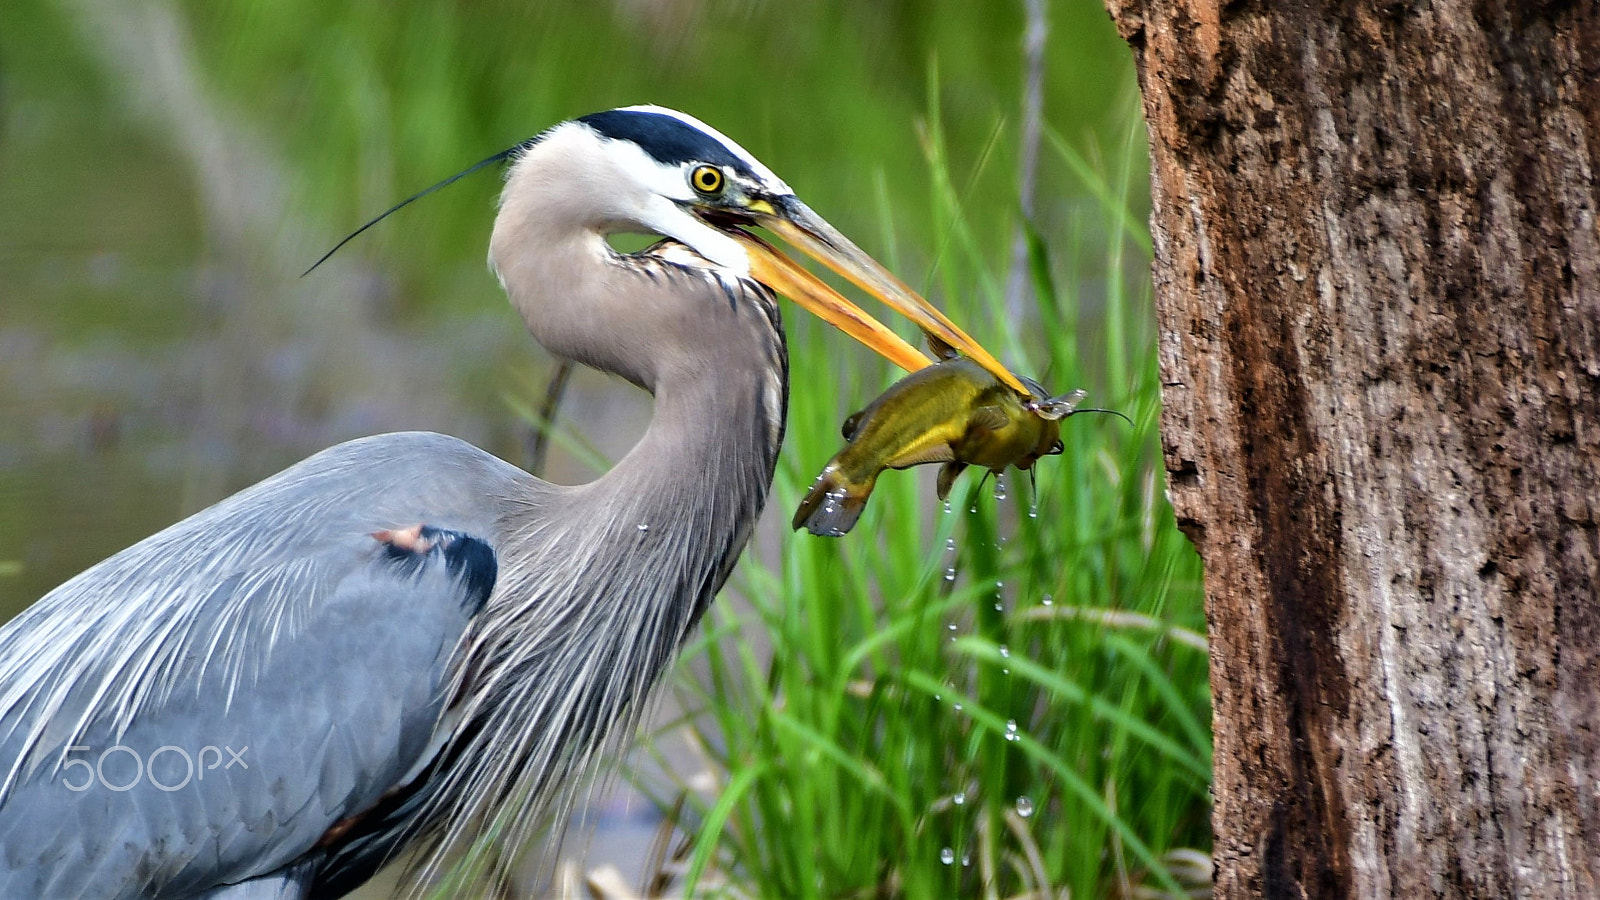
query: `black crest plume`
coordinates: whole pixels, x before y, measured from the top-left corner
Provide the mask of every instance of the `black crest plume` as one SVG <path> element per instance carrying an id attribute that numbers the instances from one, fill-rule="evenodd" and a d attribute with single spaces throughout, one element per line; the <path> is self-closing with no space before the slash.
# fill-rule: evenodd
<path id="1" fill-rule="evenodd" d="M 536 143 L 539 138 L 531 138 L 486 158 L 461 171 L 398 202 L 342 239 L 299 276 L 305 277 L 327 260 L 350 241 L 390 215 L 411 203 L 443 188 L 490 165 L 506 160 Z"/>

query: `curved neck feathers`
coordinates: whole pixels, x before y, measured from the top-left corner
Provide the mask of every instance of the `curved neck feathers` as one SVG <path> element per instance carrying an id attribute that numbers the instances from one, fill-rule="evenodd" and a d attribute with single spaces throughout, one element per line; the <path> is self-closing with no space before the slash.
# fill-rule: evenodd
<path id="1" fill-rule="evenodd" d="M 662 281 L 660 265 L 642 265 L 611 250 L 605 236 L 625 232 L 666 235 L 678 240 L 707 267 L 704 257 L 719 258 L 711 247 L 733 242 L 645 184 L 589 128 L 568 124 L 552 130 L 514 163 L 507 179 L 490 244 L 490 264 L 536 340 L 557 354 L 620 376 L 652 392 L 666 367 L 703 365 L 717 335 L 709 332 L 704 300 L 711 296 L 704 283 L 675 277 Z"/>
<path id="2" fill-rule="evenodd" d="M 765 503 L 782 438 L 787 401 L 787 365 L 782 333 L 770 293 L 752 283 L 706 284 L 708 276 L 644 258 L 637 265 L 666 266 L 653 277 L 639 280 L 652 288 L 679 288 L 703 308 L 703 343 L 696 349 L 679 346 L 635 369 L 655 397 L 651 423 L 637 444 L 608 472 L 589 484 L 553 490 L 534 504 L 509 506 L 503 532 L 510 539 L 500 573 L 508 588 L 503 599 L 512 606 L 537 605 L 532 596 L 554 590 L 571 597 L 584 593 L 593 608 L 645 599 L 688 611 L 680 623 L 686 630 L 725 579 Z M 672 648 L 682 634 L 661 635 Z"/>
<path id="3" fill-rule="evenodd" d="M 785 413 L 786 383 L 780 331 L 775 330 L 779 365 L 753 366 L 750 341 L 728 345 L 726 364 L 671 369 L 656 381 L 653 421 L 637 445 L 605 475 L 583 486 L 545 490 L 508 505 L 502 518 L 499 579 L 466 642 L 453 694 L 467 698 L 453 758 L 464 762 L 441 773 L 432 820 L 441 826 L 441 848 L 473 836 L 474 823 L 495 823 L 508 846 L 526 846 L 545 814 L 564 816 L 597 751 L 632 737 L 648 695 L 729 573 L 758 519 L 770 486 Z M 744 319 L 767 318 L 751 305 L 737 313 Z"/>
<path id="4" fill-rule="evenodd" d="M 557 494 L 568 508 L 541 510 L 514 533 L 541 549 L 549 542 L 536 534 L 554 526 L 604 552 L 593 564 L 604 571 L 626 559 L 657 580 L 668 564 L 710 556 L 719 586 L 762 506 L 769 485 L 786 413 L 787 358 L 775 299 L 763 286 L 715 266 L 685 245 L 670 242 L 641 254 L 620 256 L 607 245 L 605 234 L 649 227 L 626 214 L 650 205 L 627 194 L 633 183 L 605 153 L 577 152 L 566 144 L 596 140 L 589 131 L 558 129 L 516 162 L 509 176 L 491 241 L 490 261 L 533 337 L 554 353 L 623 378 L 656 395 L 656 407 L 645 437 L 614 469 L 594 483 Z M 572 565 L 585 551 L 569 549 L 561 564 Z M 628 570 L 613 575 L 626 581 Z"/>
<path id="5" fill-rule="evenodd" d="M 774 298 L 763 286 L 692 262 L 682 246 L 622 258 L 611 252 L 598 234 L 576 224 L 563 233 L 541 218 L 537 203 L 520 201 L 504 206 L 492 251 L 497 271 L 534 337 L 554 352 L 626 378 L 655 394 L 653 418 L 642 439 L 612 470 L 591 483 L 569 488 L 547 486 L 503 503 L 498 548 L 500 567 L 496 587 L 458 658 L 457 687 L 471 679 L 454 759 L 467 761 L 442 773 L 439 813 L 446 845 L 468 834 L 469 823 L 493 820 L 504 810 L 509 844 L 521 846 L 540 816 L 571 801 L 569 789 L 606 739 L 630 736 L 646 696 L 729 573 L 764 506 L 780 445 L 787 402 L 787 358 Z"/>
<path id="6" fill-rule="evenodd" d="M 625 379 L 656 396 L 651 425 L 639 444 L 610 472 L 590 485 L 572 490 L 568 502 L 593 508 L 581 522 L 564 510 L 549 510 L 530 527 L 541 530 L 547 521 L 582 530 L 626 521 L 628 527 L 647 526 L 633 536 L 590 534 L 612 552 L 661 539 L 694 518 L 709 516 L 718 520 L 679 550 L 698 551 L 730 516 L 735 520 L 758 513 L 769 484 L 786 412 L 787 358 L 775 299 L 763 286 L 713 265 L 687 246 L 669 241 L 644 253 L 622 256 L 609 247 L 606 234 L 646 228 L 620 211 L 647 205 L 616 196 L 632 182 L 622 172 L 610 171 L 607 154 L 570 152 L 563 142 L 595 140 L 588 131 L 556 131 L 514 164 L 491 239 L 490 262 L 532 336 L 553 353 Z"/>

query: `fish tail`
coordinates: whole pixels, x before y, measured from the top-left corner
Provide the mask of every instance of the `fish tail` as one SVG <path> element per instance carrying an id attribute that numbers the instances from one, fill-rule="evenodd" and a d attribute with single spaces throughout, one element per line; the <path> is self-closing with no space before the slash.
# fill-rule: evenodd
<path id="1" fill-rule="evenodd" d="M 791 524 L 796 531 L 804 526 L 812 535 L 838 537 L 850 531 L 859 519 L 874 486 L 875 476 L 861 483 L 851 483 L 836 466 L 829 465 L 818 477 L 798 506 Z"/>

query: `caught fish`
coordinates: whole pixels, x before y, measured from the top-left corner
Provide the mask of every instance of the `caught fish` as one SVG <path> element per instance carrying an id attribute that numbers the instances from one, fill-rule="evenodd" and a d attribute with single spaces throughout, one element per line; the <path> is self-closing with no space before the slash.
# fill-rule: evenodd
<path id="1" fill-rule="evenodd" d="M 969 465 L 984 467 L 997 474 L 1010 465 L 1027 471 L 1041 456 L 1060 453 L 1059 420 L 1075 411 L 1085 392 L 1077 391 L 1047 399 L 1024 398 L 970 359 L 952 356 L 902 378 L 861 411 L 848 418 L 842 429 L 847 445 L 829 461 L 796 510 L 791 527 L 823 536 L 841 536 L 855 525 L 882 471 L 943 462 L 938 478 L 938 496 L 945 499 L 959 474 Z M 1032 380 L 1022 379 L 1035 398 L 1048 398 L 1048 392 Z"/>

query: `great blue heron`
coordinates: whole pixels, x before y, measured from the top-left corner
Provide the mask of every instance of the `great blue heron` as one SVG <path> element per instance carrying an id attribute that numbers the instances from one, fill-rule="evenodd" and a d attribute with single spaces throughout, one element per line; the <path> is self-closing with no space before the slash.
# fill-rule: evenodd
<path id="1" fill-rule="evenodd" d="M 597 481 L 574 487 L 549 484 L 465 442 L 433 433 L 384 434 L 338 445 L 145 539 L 56 588 L 0 632 L 0 898 L 297 898 L 342 896 L 415 841 L 446 848 L 486 827 L 518 847 L 540 816 L 557 808 L 604 742 L 628 737 L 647 694 L 728 575 L 764 505 L 784 428 L 788 389 L 785 340 L 773 291 L 785 294 L 908 369 L 926 364 L 921 354 L 741 226 L 761 225 L 833 268 L 1012 384 L 1016 380 L 974 342 L 798 200 L 788 186 L 737 144 L 690 116 L 657 107 L 625 107 L 565 122 L 515 149 L 491 240 L 490 264 L 533 337 L 553 353 L 620 376 L 655 395 L 654 417 L 638 445 Z M 605 240 L 613 232 L 654 233 L 664 240 L 637 254 L 617 254 Z"/>

